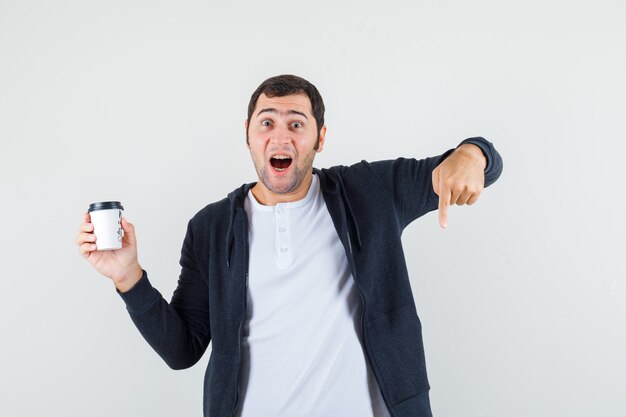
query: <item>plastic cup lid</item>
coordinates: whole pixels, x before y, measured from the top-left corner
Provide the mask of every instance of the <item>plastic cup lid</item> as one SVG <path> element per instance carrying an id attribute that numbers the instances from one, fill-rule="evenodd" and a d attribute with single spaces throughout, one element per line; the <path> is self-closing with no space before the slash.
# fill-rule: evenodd
<path id="1" fill-rule="evenodd" d="M 89 207 L 88 211 L 90 212 L 100 210 L 115 209 L 119 209 L 123 210 L 124 209 L 120 202 L 118 201 L 107 201 L 105 202 L 98 202 L 90 204 Z"/>

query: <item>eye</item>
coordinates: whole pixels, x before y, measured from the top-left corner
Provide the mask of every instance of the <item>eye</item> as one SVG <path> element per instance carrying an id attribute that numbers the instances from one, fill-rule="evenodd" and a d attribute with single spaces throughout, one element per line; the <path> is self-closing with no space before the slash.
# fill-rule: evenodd
<path id="1" fill-rule="evenodd" d="M 261 122 L 261 125 L 267 127 L 271 125 L 271 121 L 266 119 Z"/>
<path id="2" fill-rule="evenodd" d="M 303 125 L 299 122 L 293 122 L 292 125 L 293 128 L 301 128 L 302 126 Z"/>

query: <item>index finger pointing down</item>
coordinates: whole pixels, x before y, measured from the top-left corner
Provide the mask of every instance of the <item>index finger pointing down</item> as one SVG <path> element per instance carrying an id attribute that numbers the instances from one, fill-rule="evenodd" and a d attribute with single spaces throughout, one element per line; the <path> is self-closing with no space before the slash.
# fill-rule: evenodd
<path id="1" fill-rule="evenodd" d="M 441 228 L 446 229 L 447 227 L 448 209 L 450 202 L 451 194 L 449 190 L 442 190 L 439 196 L 439 208 L 438 206 L 439 214 L 439 221 Z"/>

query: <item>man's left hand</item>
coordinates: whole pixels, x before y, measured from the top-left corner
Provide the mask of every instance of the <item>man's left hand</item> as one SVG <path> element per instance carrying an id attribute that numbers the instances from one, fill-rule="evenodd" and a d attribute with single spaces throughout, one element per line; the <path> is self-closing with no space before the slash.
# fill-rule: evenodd
<path id="1" fill-rule="evenodd" d="M 484 187 L 484 172 L 487 161 L 482 151 L 478 146 L 471 144 L 463 144 L 433 170 L 432 179 L 434 191 L 439 197 L 439 223 L 442 228 L 447 228 L 448 207 L 453 204 L 462 205 L 472 205 L 477 201 Z"/>

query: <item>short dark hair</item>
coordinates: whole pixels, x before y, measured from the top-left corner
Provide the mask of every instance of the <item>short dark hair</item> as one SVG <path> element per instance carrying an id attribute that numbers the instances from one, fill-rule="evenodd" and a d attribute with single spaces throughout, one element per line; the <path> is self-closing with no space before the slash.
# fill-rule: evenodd
<path id="1" fill-rule="evenodd" d="M 293 75 L 286 74 L 272 77 L 266 80 L 255 90 L 250 99 L 248 107 L 248 127 L 254 110 L 260 95 L 264 94 L 268 97 L 281 97 L 294 94 L 306 94 L 311 102 L 312 112 L 316 121 L 317 129 L 317 141 L 314 149 L 317 150 L 319 146 L 320 133 L 324 123 L 324 117 L 325 107 L 321 96 L 317 88 L 308 81 L 300 77 Z M 248 133 L 246 130 L 246 140 L 248 144 Z"/>

